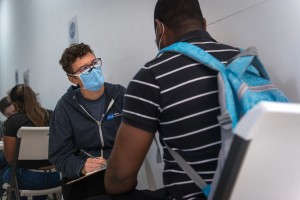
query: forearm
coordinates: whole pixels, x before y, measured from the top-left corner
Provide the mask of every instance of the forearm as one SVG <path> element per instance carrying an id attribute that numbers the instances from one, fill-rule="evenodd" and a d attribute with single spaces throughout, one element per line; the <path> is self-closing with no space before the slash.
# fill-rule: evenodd
<path id="1" fill-rule="evenodd" d="M 4 144 L 4 155 L 6 160 L 9 164 L 13 164 L 14 159 L 15 155 L 16 143 L 16 138 L 14 137 L 8 136 L 4 136 L 3 140 Z"/>
<path id="2" fill-rule="evenodd" d="M 75 146 L 70 138 L 72 138 L 72 132 L 60 126 L 56 123 L 52 122 L 52 128 L 50 125 L 49 145 L 49 149 L 48 158 L 50 162 L 54 164 L 57 171 L 62 172 L 63 177 L 74 178 L 78 178 L 80 175 L 80 173 L 85 161 L 81 159 L 76 155 L 75 154 L 77 150 Z"/>
<path id="3" fill-rule="evenodd" d="M 85 161 L 81 159 L 74 155 L 69 155 L 65 154 L 67 155 L 57 155 L 54 157 L 52 157 L 53 164 L 54 164 L 57 171 L 62 172 L 63 177 L 73 178 L 77 178 L 81 175 L 81 171 L 84 165 Z"/>
<path id="4" fill-rule="evenodd" d="M 139 170 L 144 160 L 152 141 L 154 134 L 136 128 L 126 124 L 122 123 L 119 129 L 113 149 L 108 162 L 108 166 L 105 173 L 105 185 L 107 193 L 112 194 L 118 194 L 131 191 L 136 188 L 137 182 L 137 178 Z"/>

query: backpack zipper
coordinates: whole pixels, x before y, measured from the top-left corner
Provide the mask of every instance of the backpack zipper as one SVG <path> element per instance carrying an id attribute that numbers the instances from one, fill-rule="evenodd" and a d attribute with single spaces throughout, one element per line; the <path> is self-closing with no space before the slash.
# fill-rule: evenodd
<path id="1" fill-rule="evenodd" d="M 238 91 L 238 99 L 241 100 L 241 99 L 248 89 L 249 90 L 256 92 L 260 92 L 269 90 L 276 89 L 276 86 L 272 84 L 269 84 L 261 86 L 248 86 L 247 84 L 243 83 Z"/>

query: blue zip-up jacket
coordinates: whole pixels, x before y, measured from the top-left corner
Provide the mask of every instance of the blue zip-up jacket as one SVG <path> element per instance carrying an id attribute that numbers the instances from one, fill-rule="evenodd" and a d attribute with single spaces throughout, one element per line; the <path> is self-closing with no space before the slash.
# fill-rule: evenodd
<path id="1" fill-rule="evenodd" d="M 78 101 L 74 91 L 79 87 L 71 86 L 58 102 L 56 106 L 50 122 L 49 147 L 49 161 L 54 164 L 57 171 L 62 172 L 62 177 L 66 177 L 70 179 L 77 178 L 81 175 L 81 170 L 85 163 L 87 156 L 79 151 L 82 149 L 95 156 L 102 156 L 106 159 L 108 159 L 112 149 L 117 131 L 121 121 L 121 116 L 123 105 L 123 100 L 126 89 L 120 85 L 115 85 L 108 83 L 104 83 L 105 90 L 103 95 L 105 95 L 105 107 L 102 119 L 99 121 L 93 118 Z M 106 117 L 114 115 L 116 116 L 111 119 Z"/>

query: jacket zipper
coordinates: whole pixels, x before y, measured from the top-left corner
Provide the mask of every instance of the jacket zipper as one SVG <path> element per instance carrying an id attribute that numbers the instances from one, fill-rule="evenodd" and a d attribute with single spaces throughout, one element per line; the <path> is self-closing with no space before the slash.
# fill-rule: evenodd
<path id="1" fill-rule="evenodd" d="M 105 116 L 110 109 L 113 105 L 114 103 L 114 99 L 111 99 L 111 100 L 107 108 L 105 113 L 102 116 L 100 121 L 96 120 L 91 114 L 90 116 L 90 113 L 86 111 L 86 109 L 80 104 L 79 104 L 80 106 L 88 116 L 89 116 L 98 124 L 100 137 L 101 145 L 102 145 L 101 152 L 101 157 L 103 157 L 104 140 L 104 139 L 101 126 L 102 124 L 102 122 Z"/>

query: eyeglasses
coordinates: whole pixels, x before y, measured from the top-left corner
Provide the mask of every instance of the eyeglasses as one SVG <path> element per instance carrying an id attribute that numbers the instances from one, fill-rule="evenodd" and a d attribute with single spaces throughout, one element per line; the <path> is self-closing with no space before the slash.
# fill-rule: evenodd
<path id="1" fill-rule="evenodd" d="M 67 73 L 68 76 L 80 76 L 81 74 L 86 75 L 90 73 L 94 68 L 99 69 L 102 67 L 102 63 L 101 58 L 96 58 L 95 61 L 94 59 L 90 65 L 85 65 L 81 67 L 76 71 L 74 73 L 70 74 Z"/>

